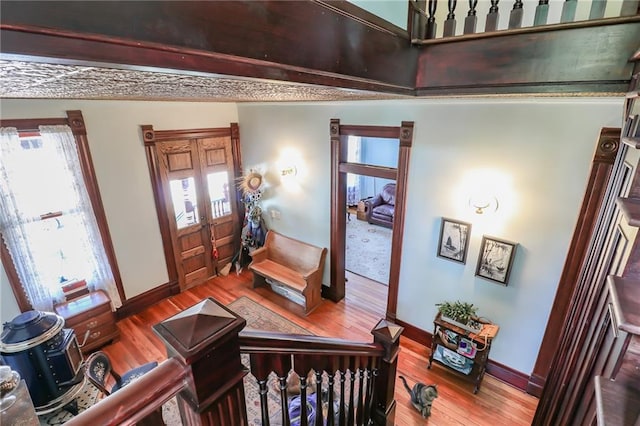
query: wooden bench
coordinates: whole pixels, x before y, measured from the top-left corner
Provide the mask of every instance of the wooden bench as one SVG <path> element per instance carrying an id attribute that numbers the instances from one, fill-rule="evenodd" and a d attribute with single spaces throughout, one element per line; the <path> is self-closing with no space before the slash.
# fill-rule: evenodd
<path id="1" fill-rule="evenodd" d="M 252 259 L 249 268 L 253 273 L 254 278 L 253 283 L 254 288 L 273 283 L 282 286 L 300 296 L 299 298 L 304 308 L 305 315 L 309 313 L 321 303 L 321 294 L 322 278 L 327 249 L 308 244 L 285 236 L 271 230 L 267 232 L 264 245 L 251 253 Z"/>

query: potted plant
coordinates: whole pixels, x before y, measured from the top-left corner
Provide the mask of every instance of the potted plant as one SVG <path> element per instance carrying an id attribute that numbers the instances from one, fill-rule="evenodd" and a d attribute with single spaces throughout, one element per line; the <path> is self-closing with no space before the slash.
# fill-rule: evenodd
<path id="1" fill-rule="evenodd" d="M 478 308 L 471 303 L 457 301 L 453 302 L 445 301 L 440 303 L 436 304 L 441 315 L 442 320 L 457 326 L 471 332 L 476 333 L 480 331 L 481 327 L 477 320 L 477 312 Z"/>

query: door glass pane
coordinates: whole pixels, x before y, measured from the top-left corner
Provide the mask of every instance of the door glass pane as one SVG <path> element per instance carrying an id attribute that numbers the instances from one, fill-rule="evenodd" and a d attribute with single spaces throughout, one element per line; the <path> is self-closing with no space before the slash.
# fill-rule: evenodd
<path id="1" fill-rule="evenodd" d="M 222 217 L 231 213 L 231 208 L 229 194 L 229 180 L 227 171 L 222 171 L 207 174 L 207 182 L 209 197 L 211 204 L 211 209 L 213 218 Z"/>
<path id="2" fill-rule="evenodd" d="M 198 223 L 199 219 L 197 208 L 197 201 L 195 183 L 193 176 L 185 179 L 171 180 L 170 185 L 171 196 L 175 214 L 175 218 L 178 229 Z"/>

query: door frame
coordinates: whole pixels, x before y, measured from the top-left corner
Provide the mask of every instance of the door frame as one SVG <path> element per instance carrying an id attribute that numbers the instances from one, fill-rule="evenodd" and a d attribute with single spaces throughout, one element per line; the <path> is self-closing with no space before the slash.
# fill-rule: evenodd
<path id="1" fill-rule="evenodd" d="M 331 202 L 330 277 L 331 283 L 330 287 L 323 287 L 324 296 L 336 302 L 345 297 L 345 258 L 346 236 L 346 195 L 347 173 L 352 173 L 396 180 L 396 200 L 392 232 L 391 253 L 386 316 L 388 320 L 394 321 L 396 317 L 400 267 L 401 263 L 404 223 L 410 153 L 412 147 L 414 122 L 403 121 L 399 127 L 389 126 L 342 125 L 339 119 L 330 119 L 331 158 Z M 397 169 L 357 163 L 348 163 L 347 158 L 348 148 L 347 144 L 348 136 L 354 136 L 399 139 L 399 148 Z"/>
<path id="2" fill-rule="evenodd" d="M 143 139 L 154 197 L 155 206 L 162 240 L 169 281 L 168 283 L 171 295 L 181 293 L 179 282 L 177 265 L 175 259 L 170 228 L 170 220 L 165 207 L 166 200 L 164 195 L 155 143 L 180 139 L 189 139 L 230 136 L 234 168 L 234 174 L 233 178 L 235 183 L 241 176 L 241 159 L 239 129 L 238 123 L 230 123 L 230 127 L 216 128 L 188 129 L 174 130 L 155 130 L 152 125 L 141 125 Z M 241 225 L 244 217 L 241 200 L 241 195 L 235 187 L 235 202 L 237 206 L 236 212 Z M 238 235 L 237 242 L 236 253 L 240 248 L 240 235 Z"/>

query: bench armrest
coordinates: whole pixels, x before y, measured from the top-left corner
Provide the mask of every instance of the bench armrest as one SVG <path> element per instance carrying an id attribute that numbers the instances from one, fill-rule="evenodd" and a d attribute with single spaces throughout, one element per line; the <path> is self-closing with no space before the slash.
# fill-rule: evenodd
<path id="1" fill-rule="evenodd" d="M 312 276 L 320 271 L 320 269 L 319 268 L 315 268 L 313 269 L 308 271 L 304 273 L 302 273 L 302 275 L 305 280 L 307 280 Z"/>
<path id="2" fill-rule="evenodd" d="M 250 253 L 253 262 L 259 262 L 266 259 L 268 254 L 268 247 L 264 246 L 257 249 Z"/>

